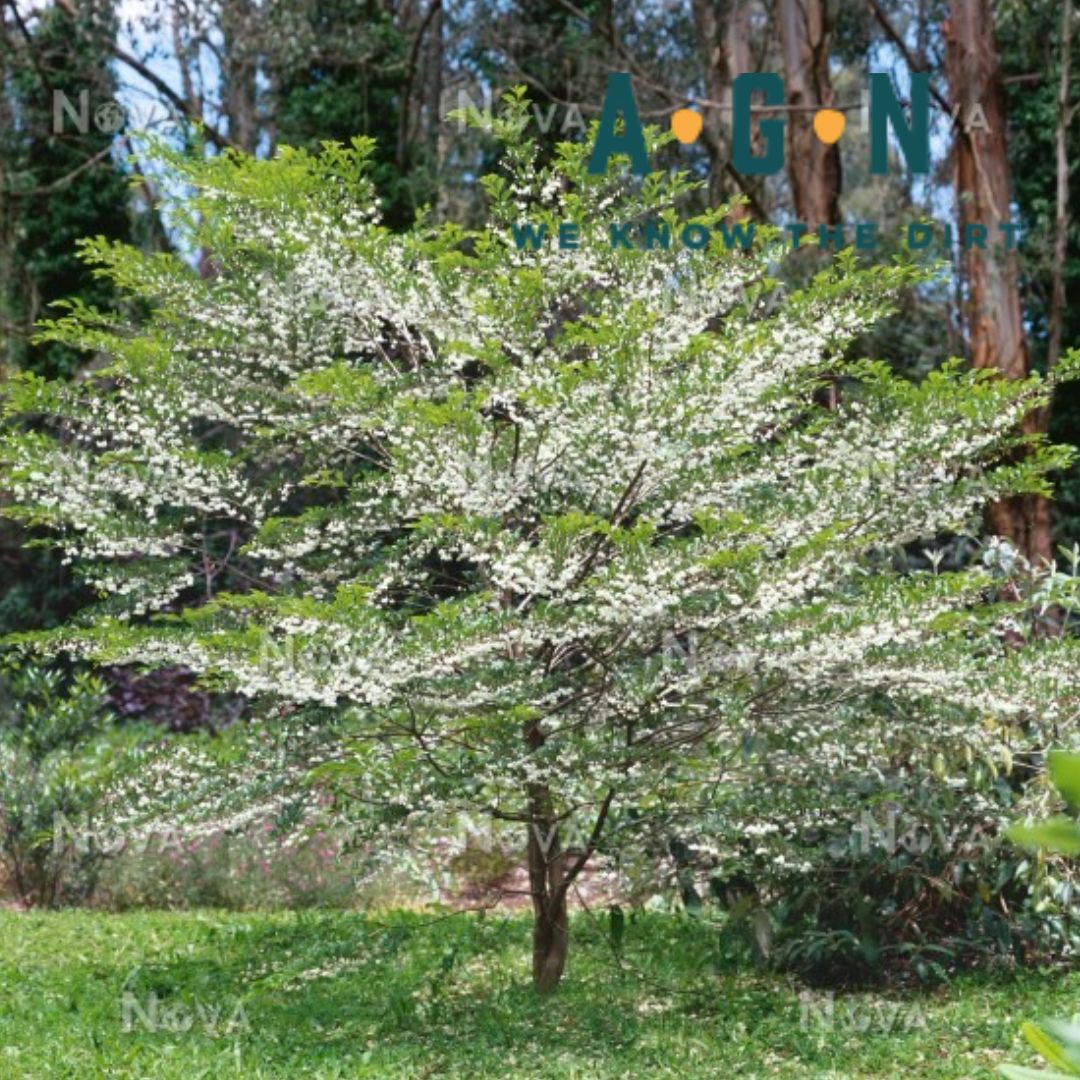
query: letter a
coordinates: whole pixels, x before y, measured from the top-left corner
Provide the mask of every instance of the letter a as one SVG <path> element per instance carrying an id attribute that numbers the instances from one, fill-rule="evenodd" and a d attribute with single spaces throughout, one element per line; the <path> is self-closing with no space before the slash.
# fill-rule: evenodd
<path id="1" fill-rule="evenodd" d="M 602 175 L 606 173 L 610 157 L 614 154 L 625 154 L 630 157 L 632 171 L 639 175 L 648 175 L 650 168 L 644 137 L 629 73 L 623 72 L 614 72 L 609 74 L 604 104 L 595 144 L 589 161 L 588 172 L 593 175 Z M 624 128 L 621 134 L 616 134 L 616 122 L 621 112 Z"/>

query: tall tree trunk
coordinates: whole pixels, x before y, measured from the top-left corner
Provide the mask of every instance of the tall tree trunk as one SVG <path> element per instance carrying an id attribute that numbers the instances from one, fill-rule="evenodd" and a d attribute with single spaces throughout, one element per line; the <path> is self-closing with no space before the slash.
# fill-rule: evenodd
<path id="1" fill-rule="evenodd" d="M 426 42 L 423 70 L 424 90 L 423 100 L 424 118 L 424 138 L 427 162 L 430 172 L 431 197 L 437 213 L 445 197 L 443 185 L 439 183 L 440 165 L 440 134 L 443 118 L 441 114 L 442 104 L 444 56 L 444 19 L 442 7 L 434 10 Z"/>
<path id="2" fill-rule="evenodd" d="M 257 107 L 257 57 L 254 43 L 257 39 L 255 21 L 259 16 L 250 0 L 226 0 L 221 13 L 221 26 L 224 40 L 223 89 L 223 108 L 228 121 L 230 141 L 248 153 L 255 153 L 259 138 Z"/>
<path id="3" fill-rule="evenodd" d="M 429 34 L 434 27 L 440 38 L 438 49 L 441 57 L 442 11 L 442 0 L 430 0 L 426 12 L 421 18 L 411 3 L 403 4 L 398 12 L 398 24 L 403 31 L 412 35 L 404 77 L 401 96 L 396 162 L 399 169 L 405 171 L 412 165 L 411 143 L 414 136 L 420 130 L 424 100 L 423 89 L 417 87 L 422 62 L 425 58 L 424 42 L 428 40 L 428 50 L 432 49 Z M 426 137 L 426 131 L 421 137 Z"/>
<path id="4" fill-rule="evenodd" d="M 1065 304 L 1065 267 L 1067 251 L 1067 235 L 1069 224 L 1069 186 L 1068 131 L 1073 112 L 1070 100 L 1071 37 L 1073 9 L 1072 0 L 1062 0 L 1060 75 L 1058 99 L 1058 119 L 1056 135 L 1056 195 L 1055 234 L 1052 273 L 1051 298 L 1048 322 L 1047 368 L 1052 370 L 1060 356 Z"/>
<path id="5" fill-rule="evenodd" d="M 731 197 L 734 188 L 742 191 L 760 211 L 762 186 L 758 180 L 736 174 L 730 162 L 730 146 L 725 134 L 731 122 L 732 83 L 735 77 L 752 70 L 749 42 L 748 0 L 692 0 L 693 16 L 705 63 L 705 95 L 713 104 L 703 110 L 702 141 L 709 159 L 709 205 L 717 206 Z M 737 219 L 748 216 L 747 207 L 741 206 L 733 209 L 731 217 Z"/>
<path id="6" fill-rule="evenodd" d="M 976 104 L 982 107 L 987 127 L 957 125 L 954 146 L 956 192 L 961 245 L 970 226 L 985 227 L 986 251 L 972 245 L 962 255 L 967 288 L 965 321 L 973 366 L 996 369 L 1008 378 L 1022 378 L 1030 372 L 1030 356 L 1024 334 L 1016 252 L 1005 249 L 1000 224 L 1009 222 L 1012 197 L 1011 175 L 1007 156 L 1005 102 L 989 0 L 951 0 L 946 32 L 946 67 L 953 107 L 962 121 Z M 1037 496 L 1018 496 L 996 503 L 988 512 L 988 524 L 993 533 L 1009 538 L 1028 559 L 1037 560 L 1051 556 L 1051 532 L 1048 500 Z M 1038 431 L 1041 418 L 1032 413 L 1024 422 L 1025 431 Z"/>
<path id="7" fill-rule="evenodd" d="M 822 143 L 814 133 L 813 120 L 816 109 L 832 106 L 834 100 L 829 71 L 829 30 L 825 0 L 778 0 L 777 6 L 788 104 L 793 108 L 788 117 L 787 136 L 787 165 L 796 217 L 811 227 L 836 224 L 840 221 L 839 200 L 841 185 L 841 165 L 838 145 Z"/>
<path id="8" fill-rule="evenodd" d="M 725 103 L 730 100 L 731 75 L 726 38 L 726 24 L 730 16 L 730 0 L 692 0 L 692 11 L 705 62 L 705 94 L 712 102 Z M 728 152 L 723 132 L 726 124 L 730 123 L 730 115 L 725 115 L 722 108 L 715 105 L 703 109 L 702 142 L 709 159 L 709 200 L 712 207 L 722 203 L 726 197 L 725 164 Z"/>
<path id="9" fill-rule="evenodd" d="M 14 148 L 6 145 L 8 139 L 14 138 L 14 126 L 12 122 L 10 101 L 6 93 L 0 93 L 0 182 L 0 365 L 7 365 L 15 360 L 15 327 L 18 317 L 18 313 L 12 302 L 14 298 L 10 281 L 12 264 L 10 212 L 8 199 L 6 193 L 10 186 L 7 162 L 10 153 Z M 6 57 L 9 46 L 7 27 L 7 7 L 0 10 L 0 88 L 7 85 Z"/>

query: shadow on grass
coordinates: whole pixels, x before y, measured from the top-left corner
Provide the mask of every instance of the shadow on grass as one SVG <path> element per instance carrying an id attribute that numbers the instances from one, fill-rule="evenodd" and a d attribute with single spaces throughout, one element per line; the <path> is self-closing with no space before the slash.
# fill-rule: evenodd
<path id="1" fill-rule="evenodd" d="M 930 1019 L 920 1030 L 808 1030 L 798 994 L 789 982 L 725 966 L 716 926 L 679 916 L 645 916 L 628 922 L 620 950 L 613 949 L 605 918 L 575 917 L 568 974 L 556 994 L 538 1000 L 529 982 L 529 920 L 520 916 L 402 913 L 375 916 L 335 913 L 144 913 L 113 916 L 69 912 L 55 915 L 3 916 L 5 941 L 17 926 L 20 938 L 0 967 L 0 1047 L 20 1035 L 20 1061 L 34 1063 L 41 1047 L 70 1067 L 10 1074 L 58 1077 L 276 1077 L 573 1076 L 807 1076 L 851 1062 L 841 1076 L 902 1076 L 990 1076 L 985 1070 L 904 1072 L 903 1060 L 921 1060 L 936 1039 L 949 1049 L 1008 1045 L 994 1009 L 980 986 L 978 999 L 941 991 L 919 1010 Z M 1054 985 L 1032 974 L 1025 993 Z M 993 993 L 1010 1006 L 1008 986 L 997 985 Z M 9 994 L 11 978 L 18 978 L 21 992 Z"/>

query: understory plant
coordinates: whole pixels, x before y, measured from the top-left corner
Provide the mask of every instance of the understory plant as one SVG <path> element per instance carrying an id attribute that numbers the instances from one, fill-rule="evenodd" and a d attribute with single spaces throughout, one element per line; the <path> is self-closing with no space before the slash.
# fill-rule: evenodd
<path id="1" fill-rule="evenodd" d="M 1049 776 L 1055 790 L 1066 805 L 1069 814 L 1059 814 L 1041 821 L 1017 823 L 1008 832 L 1016 843 L 1037 850 L 1043 858 L 1049 853 L 1073 857 L 1080 855 L 1080 828 L 1075 817 L 1080 809 L 1080 753 L 1057 750 L 1049 754 Z M 1049 1020 L 1040 1026 L 1026 1021 L 1022 1027 L 1023 1034 L 1034 1050 L 1059 1071 L 1050 1072 L 1012 1065 L 1000 1066 L 1000 1071 L 1011 1080 L 1067 1080 L 1080 1075 L 1080 1022 L 1074 1017 L 1073 1021 Z"/>
<path id="2" fill-rule="evenodd" d="M 402 830 L 478 812 L 518 826 L 525 847 L 534 924 L 532 974 L 540 992 L 556 986 L 567 962 L 569 893 L 592 857 L 640 835 L 657 813 L 701 814 L 737 798 L 764 753 L 783 766 L 816 746 L 807 788 L 849 767 L 865 726 L 884 701 L 939 738 L 943 707 L 961 727 L 991 714 L 1011 730 L 1073 724 L 1075 645 L 1067 636 L 1014 648 L 1018 609 L 1011 572 L 976 564 L 954 572 L 901 572 L 892 553 L 901 545 L 975 528 L 985 504 L 1008 493 L 1049 492 L 1047 474 L 1071 454 L 1021 430 L 1020 419 L 1048 399 L 1047 379 L 1005 380 L 952 363 L 914 386 L 847 348 L 919 274 L 907 263 L 861 268 L 844 252 L 800 290 L 784 291 L 773 275 L 784 244 L 764 227 L 747 247 L 733 241 L 725 207 L 681 222 L 680 201 L 695 185 L 679 172 L 628 177 L 618 156 L 602 176 L 588 173 L 589 145 L 563 144 L 546 165 L 526 135 L 527 103 L 512 93 L 495 128 L 506 147 L 499 171 L 482 179 L 490 214 L 478 232 L 423 220 L 403 234 L 381 226 L 368 140 L 255 160 L 235 153 L 188 157 L 157 146 L 179 249 L 207 252 L 202 276 L 183 258 L 92 240 L 82 254 L 145 318 L 72 304 L 41 335 L 103 358 L 86 380 L 69 385 L 23 375 L 7 390 L 1 456 L 8 513 L 49 537 L 102 598 L 82 619 L 28 642 L 105 662 L 187 666 L 213 686 L 247 694 L 270 719 L 222 742 L 148 753 L 139 780 L 113 804 L 119 821 L 165 810 L 184 826 L 234 824 L 301 799 L 312 778 L 335 789 L 338 806 L 378 853 Z M 1047 571 L 1046 603 L 1071 605 L 1075 578 Z"/>
<path id="3" fill-rule="evenodd" d="M 644 889 L 655 880 L 654 865 L 666 871 L 689 911 L 726 910 L 726 936 L 733 952 L 752 947 L 758 958 L 821 982 L 858 981 L 909 975 L 934 982 L 973 962 L 1023 963 L 1077 942 L 1076 874 L 1068 861 L 1037 859 L 1011 845 L 1004 833 L 1017 814 L 1037 812 L 1045 803 L 1045 748 L 1058 734 L 1053 724 L 1009 721 L 990 711 L 979 712 L 945 703 L 932 710 L 913 710 L 889 698 L 837 706 L 808 733 L 786 724 L 755 731 L 745 740 L 737 778 L 721 800 L 711 797 L 696 807 L 680 806 L 655 819 L 651 850 L 664 856 L 644 865 L 631 859 Z M 1014 610 L 1015 632 L 1029 642 L 1038 640 L 1046 613 L 1038 597 L 1043 576 L 1027 568 L 1028 611 Z M 991 542 L 982 550 L 981 565 L 991 568 L 1003 558 L 1002 545 Z M 1068 567 L 1073 553 L 1061 551 Z"/>
<path id="4" fill-rule="evenodd" d="M 6 883 L 22 903 L 48 906 L 86 898 L 92 890 L 104 855 L 102 848 L 85 841 L 92 817 L 127 756 L 131 740 L 115 729 L 103 682 L 85 670 L 73 672 L 27 662 L 26 658 L 8 652 L 0 665 L 0 863 Z"/>

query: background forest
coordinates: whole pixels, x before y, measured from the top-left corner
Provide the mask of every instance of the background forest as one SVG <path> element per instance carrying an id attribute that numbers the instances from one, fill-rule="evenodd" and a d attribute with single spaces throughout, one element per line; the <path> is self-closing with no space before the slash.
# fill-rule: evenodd
<path id="1" fill-rule="evenodd" d="M 1071 373 L 1080 343 L 1080 176 L 1076 169 L 1080 29 L 1072 0 L 543 0 L 0 0 L 0 465 L 0 893 L 21 951 L 0 977 L 1 1043 L 32 1025 L 15 966 L 49 996 L 74 940 L 90 940 L 69 996 L 89 1006 L 168 993 L 246 1034 L 245 1003 L 271 1020 L 243 1049 L 278 1075 L 498 1075 L 507 1052 L 530 1047 L 517 1075 L 629 1075 L 647 1043 L 650 1075 L 684 1075 L 701 1017 L 718 1024 L 701 1051 L 717 1075 L 981 1077 L 1015 1055 L 1016 1012 L 1069 1015 L 1080 936 L 1080 781 L 1050 747 L 1076 748 L 1074 668 L 1080 544 L 1080 387 Z M 609 289 L 642 303 L 621 321 L 592 279 L 538 253 L 536 278 L 465 230 L 507 226 L 521 190 L 535 205 L 578 189 L 606 211 L 581 157 L 613 72 L 630 72 L 642 121 L 666 133 L 676 109 L 702 115 L 701 137 L 686 145 L 650 133 L 651 160 L 669 179 L 623 195 L 631 207 L 740 223 L 841 229 L 876 223 L 878 250 L 735 257 L 744 289 L 720 315 L 708 308 L 729 284 L 720 270 L 672 256 L 669 276 L 613 255 Z M 649 399 L 669 503 L 630 513 L 644 461 L 594 518 L 570 498 L 526 521 L 480 508 L 428 468 L 493 431 L 470 468 L 515 471 L 532 416 L 559 396 L 524 361 L 538 326 L 576 388 L 608 406 L 564 414 L 573 439 L 609 456 L 598 475 L 618 480 L 620 438 L 639 418 L 583 352 L 654 371 L 628 328 L 643 309 L 662 323 L 673 281 L 729 372 L 674 354 L 684 385 Z M 585 626 L 546 655 L 535 701 L 594 700 L 568 728 L 545 733 L 526 690 L 486 653 L 489 616 L 549 630 L 581 601 Z M 870 172 L 869 73 L 885 72 L 906 104 L 913 75 L 930 76 L 931 169 L 913 174 L 894 139 L 885 176 Z M 752 71 L 781 73 L 786 144 L 782 171 L 744 176 L 732 164 L 732 81 Z M 387 671 L 413 625 L 448 635 L 403 683 L 384 727 L 366 728 L 371 686 L 341 663 L 385 633 Z M 397 491 L 453 509 L 412 517 L 388 496 L 377 514 L 358 497 L 393 457 L 378 444 L 392 425 L 361 433 L 377 467 L 342 467 L 334 439 L 368 409 L 404 432 Z M 534 986 L 546 995 L 563 979 L 569 903 L 582 964 L 540 1036 L 519 1021 L 530 1005 L 508 972 L 532 897 Z M 673 584 L 648 638 L 615 570 L 637 544 L 657 559 L 634 585 L 661 595 L 670 556 L 716 575 L 705 599 Z M 485 314 L 512 360 L 415 358 L 416 326 L 453 353 L 459 306 Z M 91 968 L 113 947 L 93 912 L 30 912 L 68 906 L 125 913 L 123 988 L 95 989 Z M 752 434 L 698 491 L 684 434 L 715 448 L 745 419 Z M 645 702 L 626 725 L 626 759 L 607 750 L 623 702 L 590 665 L 599 654 Z M 249 516 L 206 493 L 238 461 L 261 502 Z M 112 1057 L 50 1012 L 46 1019 L 86 1076 Z M 1028 1033 L 1050 1063 L 1080 1075 L 1077 1030 Z M 145 466 L 137 432 L 175 465 L 129 497 L 124 453 Z M 803 587 L 826 598 L 786 626 L 763 601 Z M 273 1001 L 314 984 L 295 1046 L 277 1044 L 292 1022 Z M 110 508 L 98 546 L 52 542 L 79 533 L 83 504 Z M 205 465 L 174 528 L 168 480 Z M 189 1058 L 224 1076 L 222 1045 L 209 1027 Z M 924 222 L 934 243 L 909 264 L 900 243 L 909 222 Z M 713 666 L 691 624 L 704 611 L 726 650 Z M 838 142 L 815 136 L 814 115 L 827 107 L 847 119 Z M 387 995 L 351 998 L 339 981 L 374 973 Z M 273 635 L 298 625 L 312 649 L 298 664 Z M 491 564 L 516 584 L 493 590 L 480 550 L 519 541 Z M 410 911 L 429 902 L 472 920 L 454 929 Z M 212 419 L 236 387 L 251 427 Z M 596 1060 L 560 1057 L 567 1030 L 598 1048 Z M 163 813 L 150 818 L 146 793 L 174 765 Z M 126 1076 L 158 1059 L 158 1019 Z M 719 780 L 686 799 L 682 763 Z M 609 1017 L 583 987 L 608 986 L 624 1015 Z M 656 733 L 632 738 L 664 682 Z M 1052 812 L 1053 822 L 1008 839 L 1011 821 Z M 9 1075 L 48 1076 L 38 1047 Z M 356 208 L 375 192 L 388 239 Z M 988 229 L 989 251 L 957 242 L 972 223 Z M 278 371 L 247 368 L 247 350 L 284 358 Z M 718 1020 L 718 978 L 743 1010 Z M 147 959 L 162 936 L 176 948 L 159 973 Z M 723 395 L 742 378 L 748 393 L 745 417 Z M 49 631 L 59 658 L 26 660 Z M 377 623 L 362 588 L 386 589 Z M 712 694 L 710 720 L 698 724 L 696 693 Z M 354 317 L 378 329 L 350 348 Z M 320 1037 L 344 1008 L 342 1043 Z M 769 660 L 790 643 L 794 675 Z M 566 606 L 529 604 L 547 588 Z M 581 575 L 558 576 L 584 548 Z M 223 339 L 204 355 L 206 323 Z M 186 924 L 182 909 L 218 911 Z"/>

